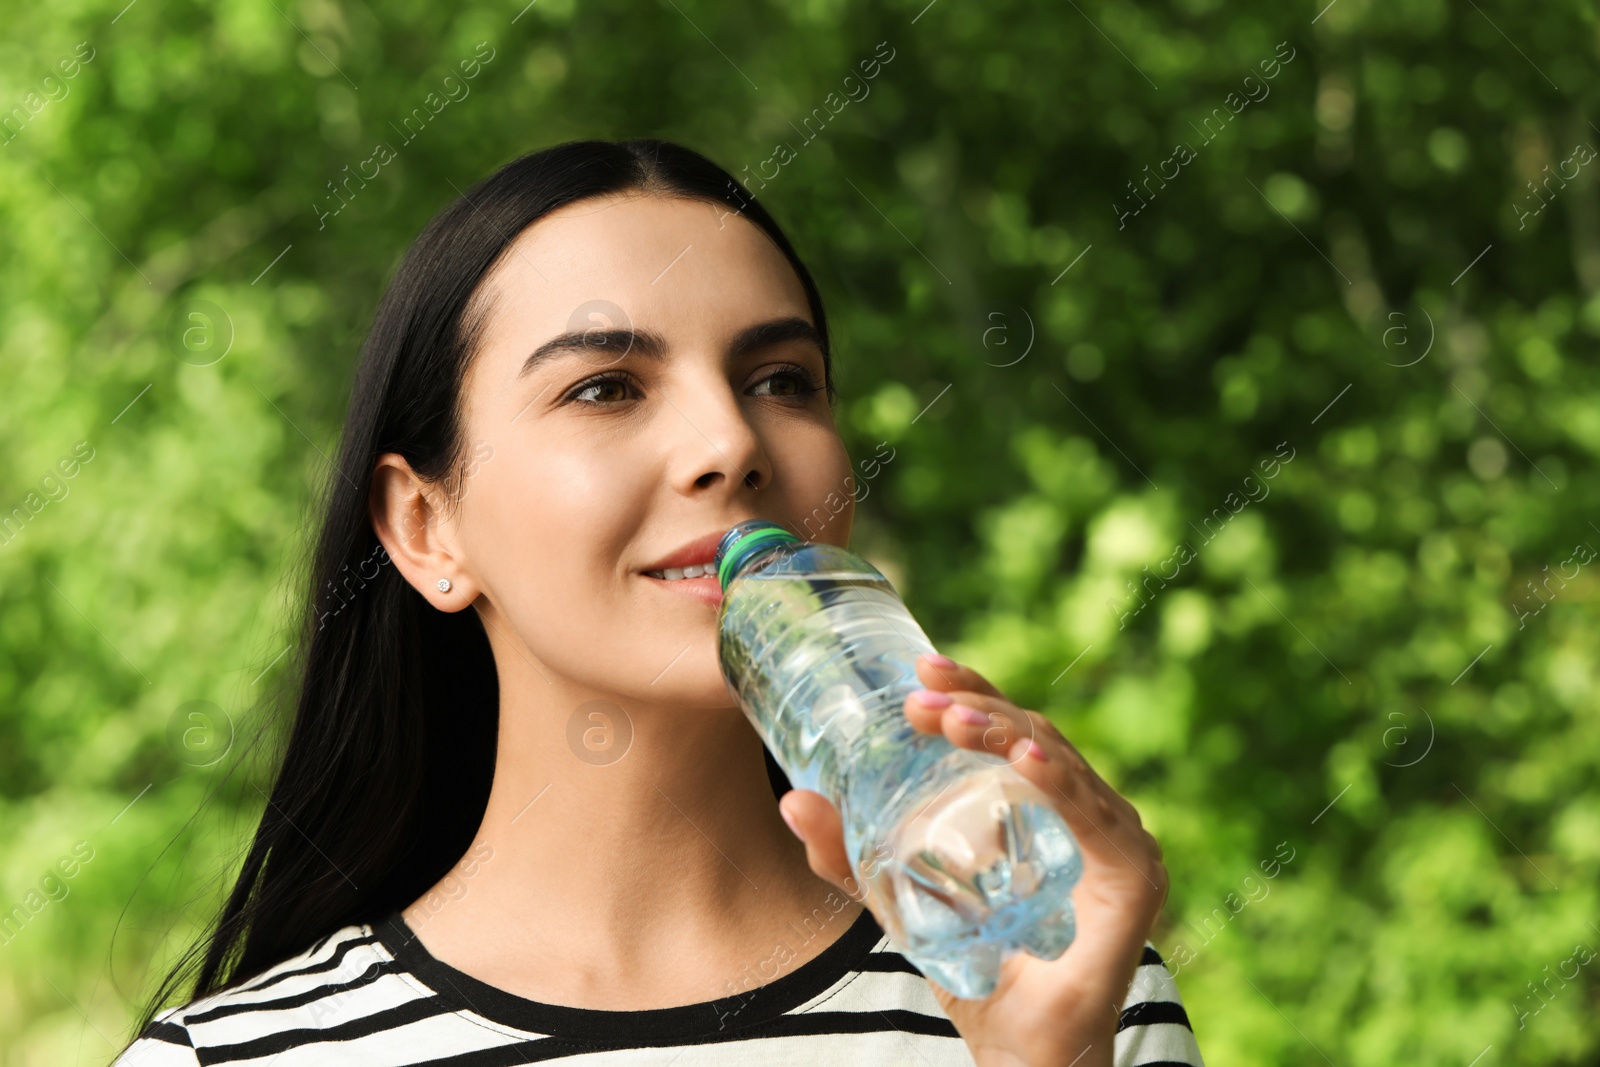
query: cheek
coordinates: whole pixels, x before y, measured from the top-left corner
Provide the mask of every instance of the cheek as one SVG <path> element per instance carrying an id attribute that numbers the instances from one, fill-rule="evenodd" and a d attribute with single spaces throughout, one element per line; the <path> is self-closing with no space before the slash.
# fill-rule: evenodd
<path id="1" fill-rule="evenodd" d="M 660 470 L 632 447 L 599 448 L 592 442 L 581 447 L 552 444 L 497 447 L 493 463 L 484 464 L 462 509 L 460 534 L 463 547 L 490 600 L 533 654 L 560 674 L 606 690 L 642 689 L 682 647 L 683 607 L 640 585 L 646 580 L 626 572 L 639 546 L 639 530 L 650 523 L 659 498 Z M 637 688 L 617 672 L 654 664 Z M 657 649 L 675 640 L 669 651 Z"/>
<path id="2" fill-rule="evenodd" d="M 783 503 L 792 527 L 808 539 L 843 546 L 847 544 L 853 518 L 856 498 L 861 494 L 859 473 L 855 471 L 841 439 L 831 429 L 817 427 L 813 432 L 797 436 L 794 441 L 785 445 L 782 456 L 774 456 L 776 481 L 784 485 Z"/>
<path id="3" fill-rule="evenodd" d="M 590 440 L 496 441 L 493 462 L 482 464 L 462 505 L 458 537 L 488 596 L 529 650 L 555 672 L 592 689 L 699 706 L 724 706 L 730 704 L 715 656 L 716 614 L 663 593 L 626 569 L 640 551 L 642 530 L 698 528 L 714 504 L 689 507 L 666 487 L 660 446 L 623 438 L 609 447 Z M 855 502 L 847 479 L 858 477 L 836 431 L 829 425 L 793 421 L 760 429 L 774 478 L 755 503 L 759 510 L 804 531 L 804 519 L 819 509 L 830 518 L 811 539 L 842 545 L 848 542 Z"/>
<path id="4" fill-rule="evenodd" d="M 547 447 L 507 449 L 498 449 L 494 463 L 485 464 L 474 480 L 474 490 L 463 504 L 462 537 L 474 564 L 511 604 L 523 597 L 581 612 L 584 604 L 606 596 L 601 584 L 618 571 L 620 554 L 648 501 L 649 471 L 625 450 Z"/>

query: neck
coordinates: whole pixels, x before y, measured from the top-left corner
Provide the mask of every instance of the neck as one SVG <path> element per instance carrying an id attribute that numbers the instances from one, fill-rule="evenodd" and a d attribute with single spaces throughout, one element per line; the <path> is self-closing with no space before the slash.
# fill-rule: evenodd
<path id="1" fill-rule="evenodd" d="M 632 701 L 579 688 L 524 657 L 497 655 L 501 684 L 496 770 L 488 805 L 473 845 L 452 873 L 405 911 L 407 920 L 433 954 L 493 984 L 557 1003 L 626 1006 L 661 997 L 668 975 L 698 974 L 672 989 L 692 989 L 681 1002 L 715 998 L 756 946 L 788 945 L 796 967 L 830 944 L 858 916 L 862 906 L 811 872 L 803 846 L 782 822 L 766 771 L 761 741 L 738 707 L 690 707 Z M 555 961 L 573 973 L 563 986 L 547 984 Z M 827 917 L 819 937 L 814 917 Z"/>

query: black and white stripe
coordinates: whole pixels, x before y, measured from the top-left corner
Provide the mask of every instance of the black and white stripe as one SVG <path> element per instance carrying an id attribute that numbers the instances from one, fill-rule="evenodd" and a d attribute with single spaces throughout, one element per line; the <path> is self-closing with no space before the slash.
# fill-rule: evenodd
<path id="1" fill-rule="evenodd" d="M 740 996 L 680 1007 L 639 1011 L 598 1011 L 537 1003 L 492 987 L 431 957 L 397 912 L 375 924 L 349 925 L 237 987 L 161 1013 L 112 1067 L 422 1067 L 499 1067 L 561 1060 L 564 1067 L 636 1064 L 782 1067 L 874 1064 L 971 1067 L 972 1057 L 919 971 L 896 950 L 865 910 L 845 933 L 813 960 Z M 1122 1012 L 1116 1039 L 1116 1065 L 1202 1064 L 1175 983 L 1154 948 L 1147 947 Z"/>

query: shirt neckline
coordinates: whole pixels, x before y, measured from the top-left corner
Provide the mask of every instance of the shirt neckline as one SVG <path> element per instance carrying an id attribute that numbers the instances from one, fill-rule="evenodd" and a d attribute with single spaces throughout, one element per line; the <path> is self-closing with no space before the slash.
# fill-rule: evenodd
<path id="1" fill-rule="evenodd" d="M 545 1035 L 598 1044 L 656 1045 L 708 1040 L 760 1026 L 788 1012 L 830 988 L 860 962 L 884 936 L 869 909 L 864 908 L 849 928 L 816 957 L 774 980 L 727 997 L 680 1006 L 638 1010 L 589 1009 L 534 1001 L 486 983 L 432 956 L 396 908 L 373 928 L 378 939 L 403 967 L 430 987 L 452 1012 L 468 1011 L 500 1024 Z"/>

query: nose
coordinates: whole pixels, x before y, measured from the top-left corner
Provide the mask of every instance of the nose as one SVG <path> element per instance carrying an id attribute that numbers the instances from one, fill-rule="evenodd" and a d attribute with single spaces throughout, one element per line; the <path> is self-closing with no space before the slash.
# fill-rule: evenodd
<path id="1" fill-rule="evenodd" d="M 669 397 L 683 431 L 671 443 L 674 451 L 669 470 L 669 481 L 675 490 L 687 495 L 723 484 L 736 490 L 741 486 L 758 490 L 771 482 L 771 465 L 757 431 L 731 385 L 719 374 L 709 381 Z"/>

